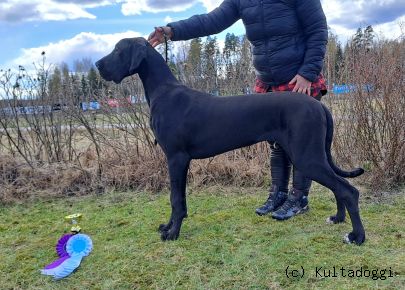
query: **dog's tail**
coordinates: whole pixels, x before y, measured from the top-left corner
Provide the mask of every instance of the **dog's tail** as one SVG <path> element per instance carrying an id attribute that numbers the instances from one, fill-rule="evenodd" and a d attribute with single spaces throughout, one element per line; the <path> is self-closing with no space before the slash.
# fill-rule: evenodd
<path id="1" fill-rule="evenodd" d="M 331 147 L 333 136 L 333 132 L 334 128 L 332 115 L 325 105 L 321 103 L 322 106 L 325 112 L 327 123 L 326 142 L 325 147 L 328 161 L 331 167 L 337 175 L 347 178 L 353 178 L 359 176 L 364 173 L 364 169 L 360 168 L 357 168 L 351 171 L 345 171 L 336 166 L 334 162 L 333 161 L 331 153 Z"/>

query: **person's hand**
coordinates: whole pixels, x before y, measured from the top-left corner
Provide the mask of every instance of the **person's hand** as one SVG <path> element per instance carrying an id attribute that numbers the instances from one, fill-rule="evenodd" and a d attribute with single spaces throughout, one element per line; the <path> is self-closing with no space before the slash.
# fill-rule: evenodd
<path id="1" fill-rule="evenodd" d="M 163 27 L 155 27 L 155 30 L 149 35 L 148 40 L 152 47 L 155 47 L 160 44 L 164 42 L 164 35 L 165 33 L 169 40 L 172 36 L 172 31 L 171 27 L 165 26 Z"/>
<path id="2" fill-rule="evenodd" d="M 292 91 L 301 93 L 311 95 L 311 85 L 312 83 L 303 77 L 298 74 L 288 83 L 290 84 L 294 84 L 295 82 L 295 85 Z"/>

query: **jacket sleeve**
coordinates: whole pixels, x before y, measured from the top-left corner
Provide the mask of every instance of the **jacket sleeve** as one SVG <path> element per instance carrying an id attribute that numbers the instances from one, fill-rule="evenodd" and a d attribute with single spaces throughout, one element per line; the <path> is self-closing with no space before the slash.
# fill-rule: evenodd
<path id="1" fill-rule="evenodd" d="M 298 72 L 297 73 L 313 83 L 322 70 L 328 37 L 328 32 L 326 18 L 321 5 L 320 0 L 297 0 L 296 3 L 297 13 L 299 20 L 302 25 L 305 36 L 306 44 L 306 50 L 303 63 Z"/>
<path id="2" fill-rule="evenodd" d="M 173 32 L 172 40 L 188 40 L 194 38 L 212 35 L 220 32 L 231 26 L 234 23 L 240 18 L 238 6 L 239 0 L 224 0 L 217 8 L 206 14 L 196 15 L 184 20 L 169 23 L 167 26 L 171 27 Z"/>

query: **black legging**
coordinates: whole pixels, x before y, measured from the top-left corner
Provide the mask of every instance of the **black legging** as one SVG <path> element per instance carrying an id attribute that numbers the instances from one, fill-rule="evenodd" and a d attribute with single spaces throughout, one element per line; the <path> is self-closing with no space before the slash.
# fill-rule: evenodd
<path id="1" fill-rule="evenodd" d="M 272 185 L 277 187 L 279 191 L 288 192 L 288 187 L 291 169 L 292 165 L 287 155 L 283 149 L 276 143 L 271 145 L 271 171 Z M 302 192 L 304 195 L 308 195 L 310 189 L 311 183 L 311 179 L 307 178 L 297 169 L 293 168 L 293 188 L 298 191 Z"/>

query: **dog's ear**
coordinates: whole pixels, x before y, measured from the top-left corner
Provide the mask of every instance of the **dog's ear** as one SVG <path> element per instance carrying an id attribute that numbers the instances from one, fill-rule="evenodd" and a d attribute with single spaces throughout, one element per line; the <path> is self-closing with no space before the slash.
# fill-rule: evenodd
<path id="1" fill-rule="evenodd" d="M 131 50 L 130 59 L 131 57 L 130 66 L 130 70 L 131 74 L 136 73 L 138 70 L 139 66 L 144 59 L 146 58 L 147 50 L 147 42 L 145 41 L 137 41 L 137 39 L 131 42 L 130 52 Z"/>

